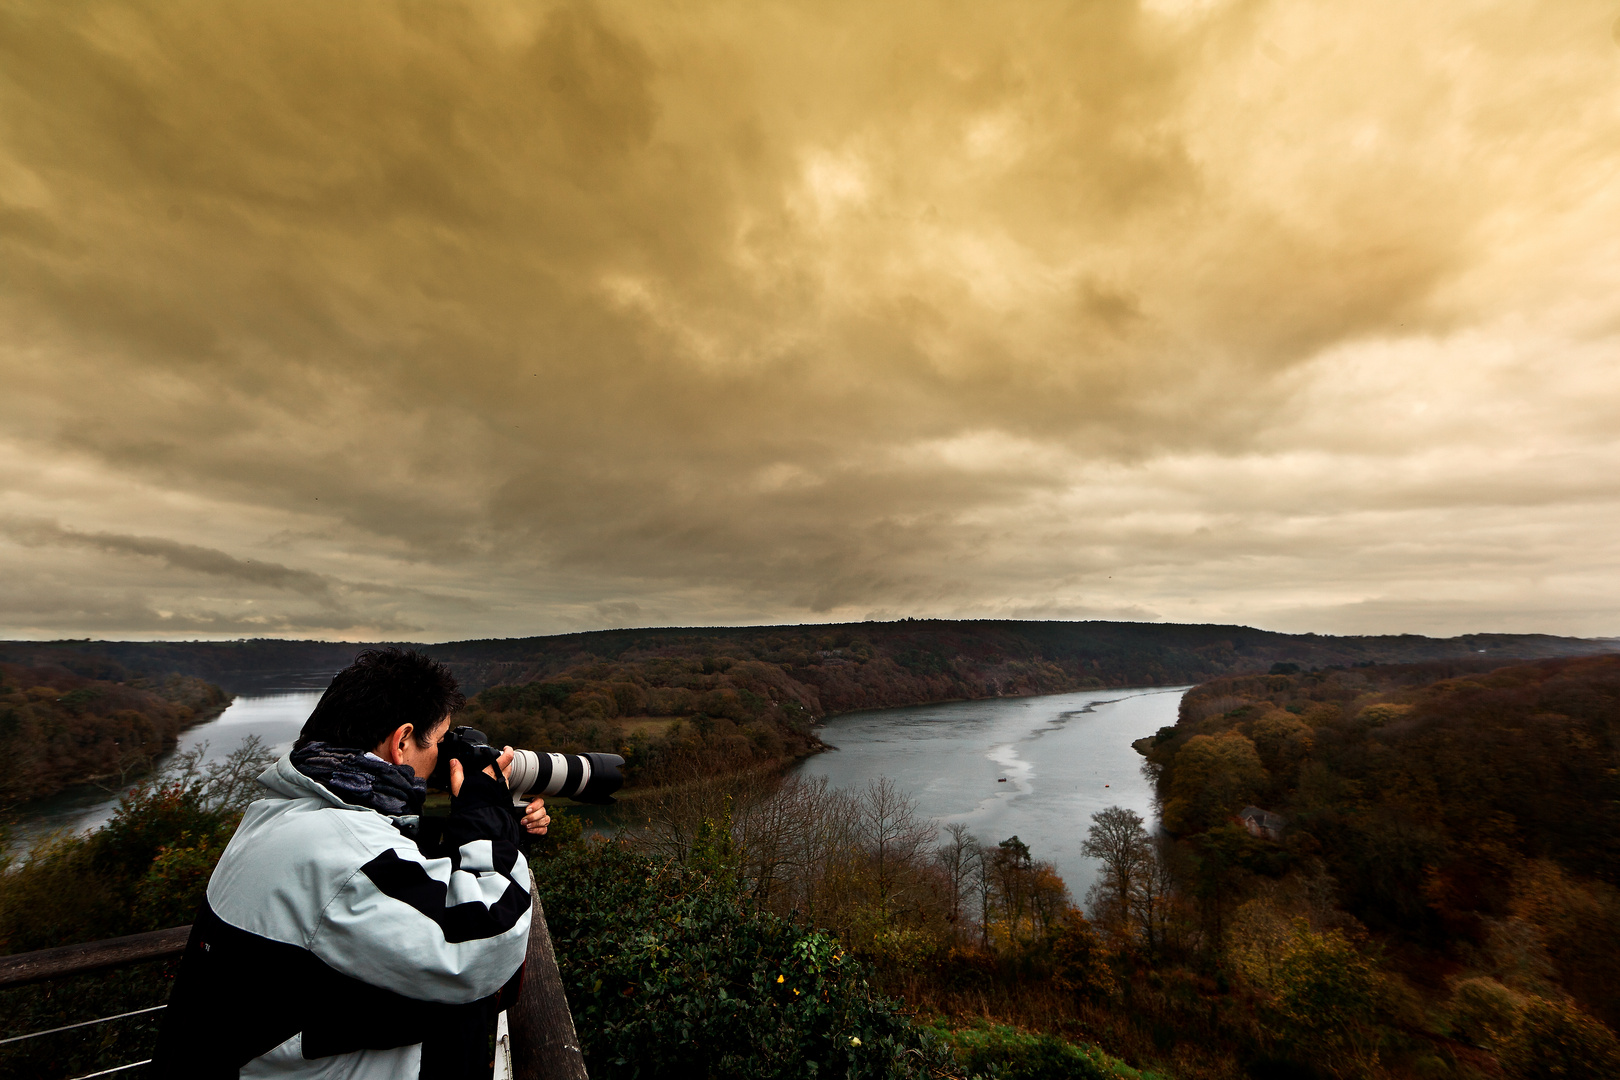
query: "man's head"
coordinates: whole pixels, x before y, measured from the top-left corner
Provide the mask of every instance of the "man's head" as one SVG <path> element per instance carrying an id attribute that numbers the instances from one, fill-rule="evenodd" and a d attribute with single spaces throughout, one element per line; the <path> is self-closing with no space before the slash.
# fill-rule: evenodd
<path id="1" fill-rule="evenodd" d="M 453 676 L 443 665 L 415 651 L 390 648 L 363 651 L 352 664 L 337 675 L 303 726 L 297 745 L 317 740 L 335 746 L 372 751 L 390 760 L 412 765 L 423 776 L 437 758 L 437 744 L 447 725 L 448 719 L 466 703 Z"/>

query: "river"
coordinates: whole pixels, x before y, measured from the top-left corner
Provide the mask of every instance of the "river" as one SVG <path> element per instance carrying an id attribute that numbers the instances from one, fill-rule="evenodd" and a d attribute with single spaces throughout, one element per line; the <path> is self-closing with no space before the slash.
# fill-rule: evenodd
<path id="1" fill-rule="evenodd" d="M 219 716 L 181 732 L 175 753 L 202 748 L 204 762 L 220 761 L 238 748 L 249 735 L 256 735 L 277 755 L 290 748 L 332 675 L 328 673 L 284 674 L 253 694 L 239 694 Z M 60 831 L 82 832 L 103 826 L 118 806 L 118 795 L 96 788 L 77 788 L 24 806 L 6 837 L 6 853 L 15 856 L 22 854 L 41 836 Z"/>
<path id="2" fill-rule="evenodd" d="M 1079 853 L 1091 813 L 1113 804 L 1124 805 L 1153 820 L 1152 791 L 1130 742 L 1174 722 L 1184 687 L 1092 691 L 1024 698 L 1003 698 L 868 711 L 834 717 L 818 730 L 823 740 L 839 749 L 808 759 L 799 767 L 806 776 L 826 776 L 834 787 L 857 788 L 877 776 L 888 776 L 915 798 L 919 812 L 944 824 L 961 820 L 985 843 L 994 844 L 1015 834 L 1031 847 L 1034 857 L 1053 861 L 1079 903 L 1095 875 L 1095 863 Z M 278 755 L 291 746 L 331 673 L 280 676 L 253 693 L 238 695 L 222 715 L 182 732 L 177 751 L 203 747 L 205 761 L 221 760 L 254 734 Z M 27 806 L 8 837 L 8 851 L 20 855 L 39 836 L 61 830 L 84 831 L 106 823 L 118 801 L 105 791 L 79 789 Z"/>
<path id="3" fill-rule="evenodd" d="M 1097 863 L 1080 852 L 1092 814 L 1114 804 L 1134 810 L 1150 823 L 1155 819 L 1152 788 L 1130 743 L 1175 722 L 1185 687 L 1114 689 L 1020 698 L 1003 698 L 868 711 L 834 717 L 817 731 L 823 740 L 840 749 L 807 759 L 801 767 L 804 776 L 824 776 L 837 788 L 858 788 L 877 776 L 887 776 L 915 799 L 918 812 L 944 824 L 963 821 L 981 842 L 992 845 L 1015 835 L 1030 846 L 1033 857 L 1053 862 L 1079 904 L 1097 875 Z"/>

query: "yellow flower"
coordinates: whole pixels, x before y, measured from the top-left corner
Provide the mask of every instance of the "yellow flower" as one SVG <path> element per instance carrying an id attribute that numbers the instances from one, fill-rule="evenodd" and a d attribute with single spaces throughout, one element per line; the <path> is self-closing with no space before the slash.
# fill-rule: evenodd
<path id="1" fill-rule="evenodd" d="M 796 988 L 792 990 L 794 991 L 793 992 L 796 996 L 800 995 L 800 991 Z"/>
<path id="2" fill-rule="evenodd" d="M 785 976 L 779 974 L 779 975 L 776 981 L 779 985 L 785 981 Z"/>
<path id="3" fill-rule="evenodd" d="M 853 1047 L 858 1047 L 862 1045 L 862 1043 L 859 1037 L 851 1037 L 850 1044 Z"/>

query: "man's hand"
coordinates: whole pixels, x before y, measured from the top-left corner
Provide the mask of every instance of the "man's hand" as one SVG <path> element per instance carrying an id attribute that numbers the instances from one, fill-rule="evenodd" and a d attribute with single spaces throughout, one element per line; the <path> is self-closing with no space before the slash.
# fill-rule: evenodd
<path id="1" fill-rule="evenodd" d="M 522 824 L 526 831 L 534 835 L 545 835 L 551 819 L 545 808 L 543 799 L 535 798 L 529 805 L 522 818 Z"/>
<path id="2" fill-rule="evenodd" d="M 500 772 L 498 776 L 493 765 L 482 770 L 492 778 L 509 783 L 511 763 L 514 757 L 513 747 L 505 746 L 497 762 Z M 464 779 L 464 771 L 461 761 L 452 759 L 449 768 L 451 796 L 459 796 Z"/>

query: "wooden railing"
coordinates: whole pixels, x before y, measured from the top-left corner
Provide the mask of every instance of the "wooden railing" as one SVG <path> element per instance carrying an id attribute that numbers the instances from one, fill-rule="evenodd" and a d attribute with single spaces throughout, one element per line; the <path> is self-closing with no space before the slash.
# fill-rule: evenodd
<path id="1" fill-rule="evenodd" d="M 589 1080 L 563 988 L 543 910 L 531 876 L 532 919 L 522 992 L 501 1020 L 502 1035 L 497 1047 L 496 1080 Z M 183 955 L 191 927 L 180 927 L 10 956 L 0 957 L 0 990 Z M 161 1012 L 167 1005 L 159 1005 L 27 1033 L 0 1040 L 0 1047 L 38 1037 Z M 152 1062 L 146 1058 L 73 1078 L 79 1080 L 127 1074 Z"/>
<path id="2" fill-rule="evenodd" d="M 0 989 L 102 970 L 145 961 L 175 957 L 183 953 L 191 927 L 183 926 L 169 929 L 9 956 L 0 957 Z"/>

